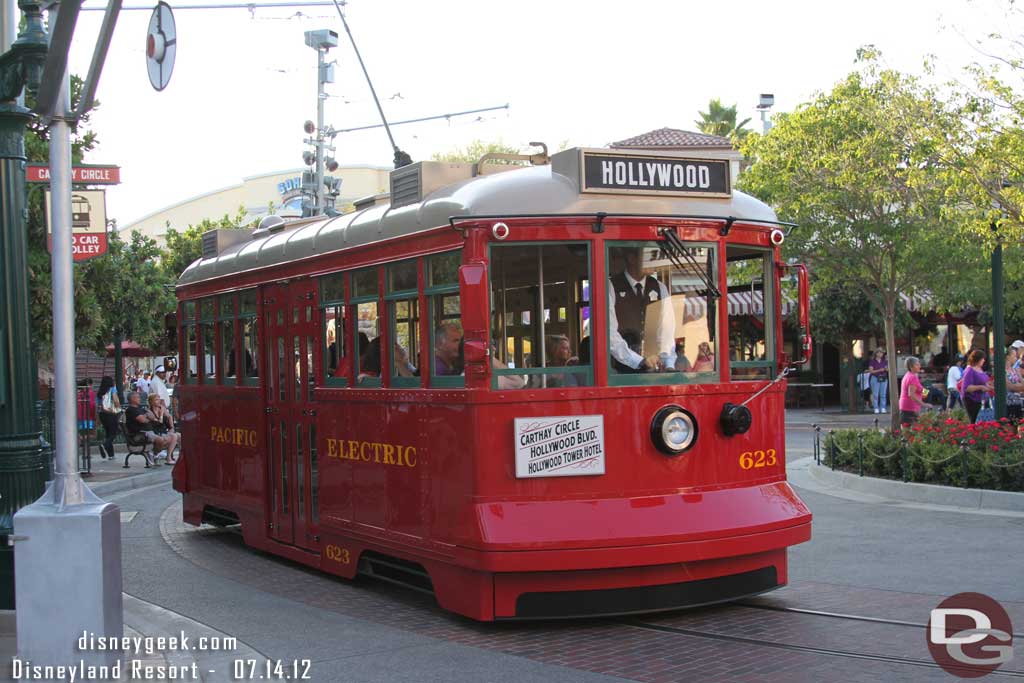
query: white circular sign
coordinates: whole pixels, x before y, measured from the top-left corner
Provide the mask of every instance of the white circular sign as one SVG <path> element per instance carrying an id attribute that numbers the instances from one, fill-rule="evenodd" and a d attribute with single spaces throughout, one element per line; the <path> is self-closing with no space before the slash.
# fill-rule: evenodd
<path id="1" fill-rule="evenodd" d="M 176 52 L 176 31 L 174 17 L 170 6 L 162 1 L 156 5 L 151 16 L 147 34 L 146 49 L 147 69 L 150 82 L 155 90 L 162 91 L 168 85 L 173 69 Z"/>

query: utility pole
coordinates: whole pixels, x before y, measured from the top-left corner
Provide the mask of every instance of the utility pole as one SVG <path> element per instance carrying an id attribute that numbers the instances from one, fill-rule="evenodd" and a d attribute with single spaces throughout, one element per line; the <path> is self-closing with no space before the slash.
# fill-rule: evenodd
<path id="1" fill-rule="evenodd" d="M 327 159 L 325 153 L 328 143 L 328 135 L 324 128 L 325 84 L 334 82 L 334 66 L 326 61 L 327 52 L 338 45 L 338 33 L 325 29 L 304 32 L 306 45 L 316 50 L 318 57 L 317 82 L 317 120 L 315 125 L 308 120 L 304 126 L 305 132 L 311 136 L 305 141 L 314 147 L 313 153 L 307 152 L 302 155 L 306 164 L 314 167 L 312 182 L 307 182 L 307 171 L 304 175 L 303 190 L 308 198 L 304 205 L 303 216 L 323 215 L 327 207 L 325 184 L 325 162 L 337 167 L 337 163 L 332 159 Z"/>
<path id="2" fill-rule="evenodd" d="M 1004 343 L 1005 339 L 1004 318 L 1004 296 L 1002 242 L 998 229 L 998 222 L 992 221 L 991 226 L 996 238 L 996 244 L 991 257 L 993 301 L 992 313 L 993 317 L 993 356 L 991 369 L 994 378 L 995 400 L 995 418 L 1000 419 L 1007 416 L 1006 395 L 1006 380 Z"/>
<path id="3" fill-rule="evenodd" d="M 64 666 L 80 662 L 90 666 L 113 666 L 122 656 L 117 650 L 80 650 L 76 645 L 83 631 L 110 638 L 123 636 L 120 516 L 118 505 L 101 501 L 83 482 L 77 467 L 77 429 L 75 391 L 75 342 L 71 207 L 71 124 L 77 115 L 71 109 L 67 56 L 82 0 L 51 0 L 46 7 L 52 28 L 47 58 L 42 73 L 36 106 L 41 116 L 50 121 L 50 162 L 52 242 L 51 256 L 55 376 L 55 446 L 54 479 L 39 499 L 19 510 L 15 517 L 18 658 L 45 666 Z M 112 0 L 95 56 L 84 90 L 86 101 L 95 87 L 120 0 Z M 21 0 L 23 6 L 38 0 Z"/>
<path id="4" fill-rule="evenodd" d="M 14 533 L 14 515 L 20 509 L 32 503 L 43 493 L 47 474 L 47 454 L 35 416 L 38 386 L 30 334 L 27 273 L 27 210 L 24 135 L 32 114 L 21 105 L 23 89 L 34 93 L 38 89 L 48 49 L 40 4 L 34 0 L 21 0 L 19 6 L 25 15 L 25 29 L 14 39 L 20 17 L 12 0 L 0 0 L 0 168 L 0 609 L 15 608 L 14 549 L 9 542 Z"/>

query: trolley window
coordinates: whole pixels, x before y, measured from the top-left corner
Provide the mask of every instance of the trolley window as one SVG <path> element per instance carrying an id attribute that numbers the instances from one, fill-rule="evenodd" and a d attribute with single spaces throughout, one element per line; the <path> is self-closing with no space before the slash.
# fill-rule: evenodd
<path id="1" fill-rule="evenodd" d="M 185 366 L 181 374 L 182 381 L 186 384 L 194 384 L 198 382 L 197 333 L 197 306 L 195 301 L 185 301 L 183 308 L 183 331 L 184 345 L 182 353 L 182 360 Z"/>
<path id="2" fill-rule="evenodd" d="M 691 382 L 712 382 L 718 379 L 715 351 L 717 298 L 709 291 L 708 283 L 717 284 L 716 251 L 712 245 L 686 244 L 687 258 L 682 260 L 682 268 L 674 264 L 659 241 L 608 243 L 606 255 L 608 278 L 607 284 L 609 371 L 609 383 L 613 385 L 668 384 Z"/>
<path id="3" fill-rule="evenodd" d="M 533 245 L 493 245 L 490 253 L 492 285 L 492 389 L 561 388 L 593 385 L 593 376 L 590 355 L 590 302 L 589 243 L 562 243 Z"/>
<path id="4" fill-rule="evenodd" d="M 430 387 L 464 387 L 462 348 L 463 328 L 461 322 L 461 314 L 459 288 L 459 267 L 461 263 L 461 250 L 428 256 L 426 268 L 428 285 L 425 289 L 431 324 L 430 357 Z"/>
<path id="5" fill-rule="evenodd" d="M 357 386 L 379 387 L 381 370 L 381 346 L 378 310 L 379 299 L 378 282 L 378 268 L 372 268 L 354 272 L 352 276 L 352 291 L 351 304 L 357 320 L 353 349 L 358 362 Z"/>
<path id="6" fill-rule="evenodd" d="M 350 332 L 350 325 L 346 317 L 346 273 L 336 273 L 320 278 L 320 296 L 323 324 L 322 332 L 324 361 L 323 366 L 323 384 L 327 386 L 348 386 L 346 352 L 351 342 L 346 335 Z"/>
<path id="7" fill-rule="evenodd" d="M 236 303 L 237 295 L 233 294 L 219 296 L 218 305 L 218 321 L 220 336 L 220 372 L 224 385 L 234 384 L 237 377 L 237 355 L 235 327 L 236 323 Z"/>
<path id="8" fill-rule="evenodd" d="M 259 353 L 257 317 L 257 293 L 255 289 L 241 291 L 238 296 L 238 306 L 239 328 L 243 365 L 243 383 L 247 385 L 258 385 L 259 379 Z"/>
<path id="9" fill-rule="evenodd" d="M 202 351 L 202 371 L 201 382 L 205 384 L 215 384 L 217 380 L 217 361 L 215 301 L 213 297 L 200 300 L 200 323 Z"/>
<path id="10" fill-rule="evenodd" d="M 774 306 L 771 286 L 765 286 L 773 281 L 771 267 L 771 252 L 740 245 L 733 245 L 726 248 L 728 294 L 729 366 L 731 379 L 735 381 L 772 379 L 775 370 L 772 325 Z"/>
<path id="11" fill-rule="evenodd" d="M 387 306 L 392 343 L 390 356 L 391 364 L 390 385 L 404 387 L 420 387 L 417 369 L 420 355 L 420 326 L 418 280 L 418 262 L 413 258 L 387 267 Z"/>

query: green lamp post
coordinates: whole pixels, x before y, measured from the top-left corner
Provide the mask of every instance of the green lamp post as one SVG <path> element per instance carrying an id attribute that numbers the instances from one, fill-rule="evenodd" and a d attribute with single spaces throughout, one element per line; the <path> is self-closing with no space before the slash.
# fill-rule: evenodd
<path id="1" fill-rule="evenodd" d="M 14 609 L 14 551 L 7 538 L 13 533 L 13 516 L 21 508 L 33 502 L 43 494 L 47 475 L 46 458 L 48 454 L 35 418 L 37 380 L 30 336 L 30 318 L 28 304 L 26 202 L 24 133 L 32 114 L 17 102 L 24 89 L 34 92 L 39 84 L 48 49 L 40 3 L 33 0 L 19 0 L 19 6 L 25 17 L 24 27 L 8 51 L 0 55 L 0 609 Z"/>

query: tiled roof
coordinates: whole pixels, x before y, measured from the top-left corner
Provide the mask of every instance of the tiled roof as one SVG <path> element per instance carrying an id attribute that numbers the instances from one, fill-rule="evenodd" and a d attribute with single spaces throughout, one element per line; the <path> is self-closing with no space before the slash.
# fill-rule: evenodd
<path id="1" fill-rule="evenodd" d="M 732 149 L 732 144 L 728 138 L 696 132 L 667 128 L 661 128 L 627 139 L 611 143 L 610 147 L 615 148 L 686 148 L 690 147 L 709 148 L 723 148 Z"/>

